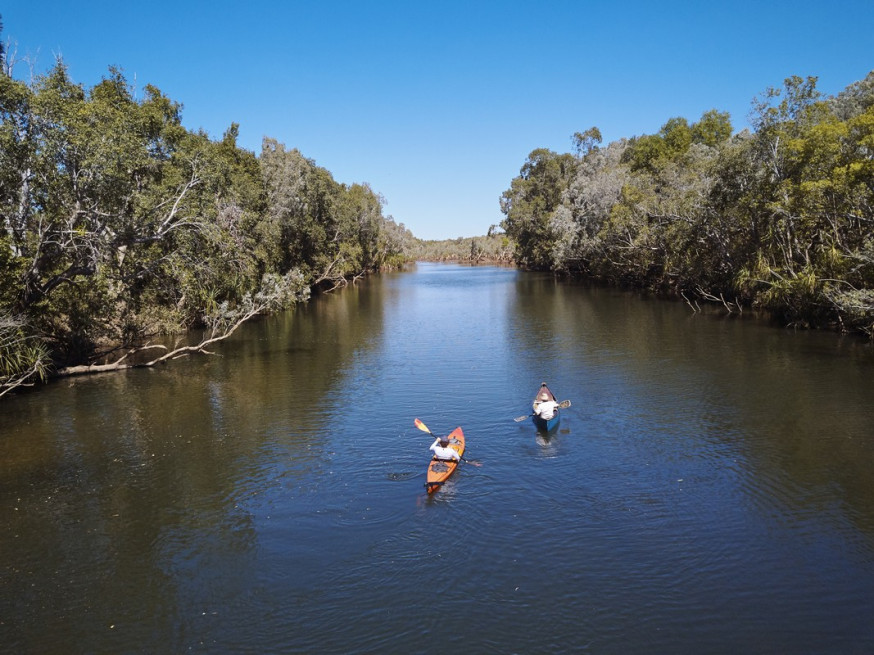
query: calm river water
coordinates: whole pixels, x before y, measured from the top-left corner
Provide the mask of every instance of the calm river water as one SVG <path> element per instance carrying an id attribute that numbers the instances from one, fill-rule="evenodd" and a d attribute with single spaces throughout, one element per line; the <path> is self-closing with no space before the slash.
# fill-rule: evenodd
<path id="1" fill-rule="evenodd" d="M 874 356 L 870 345 L 831 334 L 794 332 L 719 314 L 693 314 L 687 305 L 577 285 L 506 268 L 421 264 L 411 271 L 383 276 L 248 326 L 209 355 L 153 369 L 70 379 L 0 403 L 0 649 L 6 653 L 870 653 L 874 651 Z M 413 426 L 417 416 L 436 434 L 462 426 L 476 467 L 463 464 L 442 491 L 427 497 L 423 484 L 431 439 Z M 517 423 L 542 380 L 571 405 L 552 434 L 539 434 L 530 421 Z"/>

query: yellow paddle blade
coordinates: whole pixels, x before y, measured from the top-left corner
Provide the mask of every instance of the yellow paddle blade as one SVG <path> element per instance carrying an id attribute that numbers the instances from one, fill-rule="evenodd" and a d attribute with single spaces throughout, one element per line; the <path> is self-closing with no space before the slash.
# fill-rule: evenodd
<path id="1" fill-rule="evenodd" d="M 416 427 L 423 431 L 428 433 L 431 434 L 430 430 L 427 427 L 420 419 L 416 418 L 414 421 Z"/>

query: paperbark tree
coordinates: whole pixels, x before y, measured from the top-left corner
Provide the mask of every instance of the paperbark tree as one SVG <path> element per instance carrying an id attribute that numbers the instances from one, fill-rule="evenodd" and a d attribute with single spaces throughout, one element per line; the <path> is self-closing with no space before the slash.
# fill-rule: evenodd
<path id="1" fill-rule="evenodd" d="M 204 322 L 212 310 L 223 302 L 238 303 L 258 288 L 260 277 L 270 270 L 252 245 L 258 213 L 263 207 L 260 173 L 255 155 L 240 152 L 235 143 L 235 126 L 216 144 L 204 134 L 187 132 L 181 125 L 180 106 L 149 85 L 138 101 L 120 71 L 110 69 L 108 77 L 88 91 L 71 81 L 61 61 L 46 75 L 28 85 L 0 75 L 0 110 L 3 120 L 0 130 L 0 210 L 3 222 L 3 278 L 10 282 L 0 299 L 9 312 L 26 317 L 26 323 L 50 350 L 56 363 L 92 365 L 110 350 L 138 343 L 156 334 L 177 332 Z"/>

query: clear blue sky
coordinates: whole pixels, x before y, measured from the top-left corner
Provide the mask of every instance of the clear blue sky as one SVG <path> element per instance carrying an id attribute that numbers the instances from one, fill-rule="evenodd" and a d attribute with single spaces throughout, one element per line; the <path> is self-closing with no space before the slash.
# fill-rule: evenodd
<path id="1" fill-rule="evenodd" d="M 137 2 L 20 0 L 2 5 L 3 39 L 17 43 L 17 58 L 36 57 L 37 72 L 45 71 L 61 54 L 74 80 L 90 88 L 114 64 L 139 88 L 150 82 L 183 106 L 183 122 L 188 129 L 202 128 L 217 140 L 232 122 L 240 123 L 240 146 L 258 153 L 264 135 L 296 148 L 345 183 L 366 182 L 387 200 L 384 212 L 425 240 L 481 235 L 502 219 L 498 199 L 535 147 L 570 152 L 572 134 L 597 125 L 606 141 L 656 132 L 670 117 L 681 116 L 693 122 L 711 108 L 729 112 L 736 130 L 745 126 L 753 98 L 792 75 L 819 77 L 818 89 L 831 96 L 874 69 L 874 0 L 689 2 L 651 0 L 626 2 L 536 1 L 289 1 Z M 20 79 L 28 73 L 24 65 L 15 71 Z"/>

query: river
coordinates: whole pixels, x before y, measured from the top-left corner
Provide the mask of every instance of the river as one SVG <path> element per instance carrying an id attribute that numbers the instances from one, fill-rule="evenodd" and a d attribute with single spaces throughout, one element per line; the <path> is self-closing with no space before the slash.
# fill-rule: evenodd
<path id="1" fill-rule="evenodd" d="M 210 356 L 196 356 L 153 369 L 71 378 L 0 402 L 0 649 L 5 653 L 746 653 L 874 653 L 874 352 L 870 344 L 832 334 L 786 330 L 720 311 L 692 312 L 689 306 L 503 268 L 421 263 L 412 271 L 381 275 L 282 314 L 249 323 Z M 464 428 L 468 459 L 442 489 L 429 497 L 423 488 L 431 438 L 413 425 L 417 416 L 436 434 Z M 539 433 L 525 415 L 541 381 L 571 405 L 551 433 Z"/>

